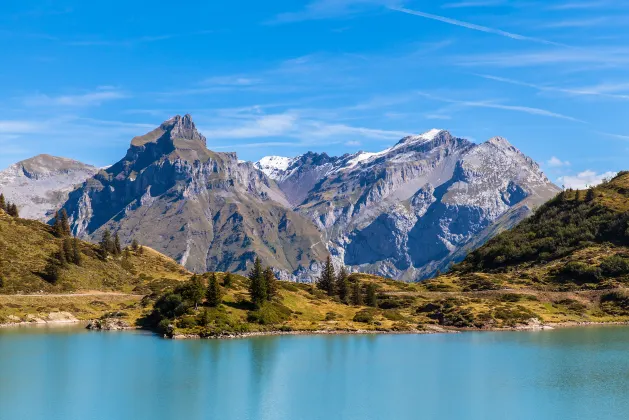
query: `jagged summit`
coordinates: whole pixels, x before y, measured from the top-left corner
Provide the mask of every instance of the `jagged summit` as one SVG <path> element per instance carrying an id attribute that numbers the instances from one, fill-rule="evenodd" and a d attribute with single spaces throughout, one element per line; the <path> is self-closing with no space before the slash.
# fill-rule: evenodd
<path id="1" fill-rule="evenodd" d="M 419 135 L 415 135 L 407 136 L 400 140 L 395 146 L 423 143 L 434 140 L 439 137 L 444 135 L 451 136 L 451 135 L 448 131 L 440 129 L 432 129 L 428 131 Z"/>
<path id="2" fill-rule="evenodd" d="M 204 147 L 206 147 L 206 139 L 203 135 L 199 133 L 193 120 L 190 114 L 183 116 L 177 115 L 163 122 L 159 127 L 144 135 L 135 137 L 131 141 L 132 146 L 140 147 L 148 143 L 154 143 L 158 142 L 165 137 L 174 142 L 178 140 L 197 142 Z"/>

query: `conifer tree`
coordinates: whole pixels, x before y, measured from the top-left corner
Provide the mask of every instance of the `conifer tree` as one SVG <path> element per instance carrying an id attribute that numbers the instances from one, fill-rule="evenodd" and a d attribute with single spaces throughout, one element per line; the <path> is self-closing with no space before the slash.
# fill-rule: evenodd
<path id="1" fill-rule="evenodd" d="M 212 307 L 216 307 L 220 305 L 222 301 L 222 291 L 220 287 L 219 283 L 217 279 L 216 273 L 212 272 L 210 275 L 206 296 L 208 306 Z"/>
<path id="2" fill-rule="evenodd" d="M 372 283 L 367 284 L 366 293 L 366 304 L 369 306 L 373 307 L 377 307 L 376 285 Z"/>
<path id="3" fill-rule="evenodd" d="M 131 246 L 131 248 L 134 252 L 138 250 L 139 246 L 139 245 L 138 241 L 134 238 L 132 241 Z"/>
<path id="4" fill-rule="evenodd" d="M 339 272 L 336 281 L 336 289 L 340 298 L 341 302 L 346 303 L 349 301 L 350 294 L 350 290 L 349 277 L 346 268 L 343 266 Z"/>
<path id="5" fill-rule="evenodd" d="M 74 263 L 74 256 L 72 240 L 71 238 L 66 238 L 63 240 L 62 247 L 65 258 L 66 261 Z"/>
<path id="6" fill-rule="evenodd" d="M 357 279 L 353 282 L 352 286 L 351 301 L 352 305 L 359 306 L 363 304 L 363 299 L 360 281 Z"/>
<path id="7" fill-rule="evenodd" d="M 79 241 L 76 237 L 72 239 L 72 262 L 76 265 L 80 266 L 82 263 L 82 258 L 79 246 L 80 246 Z"/>
<path id="8" fill-rule="evenodd" d="M 595 194 L 593 188 L 589 188 L 586 193 L 586 197 L 585 198 L 586 202 L 592 202 L 595 198 Z"/>
<path id="9" fill-rule="evenodd" d="M 0 195 L 0 210 L 7 212 L 7 206 L 5 198 L 3 194 L 1 192 Z"/>
<path id="10" fill-rule="evenodd" d="M 43 276 L 45 280 L 54 285 L 58 282 L 61 276 L 61 269 L 58 263 L 54 258 L 50 258 L 47 263 L 46 268 L 45 266 Z"/>
<path id="11" fill-rule="evenodd" d="M 7 205 L 7 213 L 11 216 L 17 218 L 19 217 L 19 213 L 18 208 L 16 204 L 12 203 Z"/>
<path id="12" fill-rule="evenodd" d="M 267 300 L 267 292 L 265 282 L 264 275 L 260 258 L 256 257 L 254 264 L 248 275 L 249 281 L 249 291 L 251 299 L 254 304 L 259 306 L 262 305 L 265 300 Z"/>
<path id="13" fill-rule="evenodd" d="M 187 283 L 182 293 L 182 297 L 192 303 L 197 310 L 198 304 L 201 303 L 203 298 L 205 294 L 205 288 L 202 281 L 201 277 L 195 274 L 190 279 Z"/>
<path id="14" fill-rule="evenodd" d="M 113 248 L 113 244 L 110 231 L 107 228 L 103 233 L 102 238 L 99 245 L 100 245 L 100 249 L 102 254 L 105 258 L 111 253 Z"/>
<path id="15" fill-rule="evenodd" d="M 333 265 L 332 264 L 330 255 L 328 256 L 321 275 L 318 280 L 317 285 L 319 289 L 323 290 L 330 296 L 335 296 L 335 288 L 336 278 Z"/>
<path id="16" fill-rule="evenodd" d="M 267 293 L 266 299 L 270 301 L 271 299 L 277 295 L 278 291 L 278 287 L 277 280 L 273 271 L 272 267 L 267 267 L 264 271 L 263 276 L 264 274 L 264 282 L 266 287 Z"/>
<path id="17" fill-rule="evenodd" d="M 223 286 L 227 288 L 231 287 L 233 281 L 231 272 L 226 272 L 224 277 L 223 280 Z"/>
<path id="18" fill-rule="evenodd" d="M 116 255 L 120 255 L 122 251 L 121 246 L 120 240 L 117 231 L 114 235 L 113 252 Z"/>
<path id="19" fill-rule="evenodd" d="M 64 235 L 70 236 L 71 232 L 67 213 L 65 209 L 62 209 L 60 213 L 60 220 L 61 228 L 63 232 Z"/>
<path id="20" fill-rule="evenodd" d="M 53 225 L 53 229 L 54 235 L 60 238 L 64 235 L 64 230 L 62 224 L 60 211 L 57 211 L 55 216 L 55 220 Z"/>

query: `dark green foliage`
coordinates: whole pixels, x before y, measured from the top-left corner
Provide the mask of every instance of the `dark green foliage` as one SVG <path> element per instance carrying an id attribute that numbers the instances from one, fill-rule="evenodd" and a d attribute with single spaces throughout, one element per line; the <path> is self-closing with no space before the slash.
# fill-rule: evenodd
<path id="1" fill-rule="evenodd" d="M 179 292 L 182 298 L 190 303 L 196 309 L 202 301 L 205 294 L 205 288 L 201 277 L 197 275 L 193 275 L 190 280 L 183 285 L 179 288 Z"/>
<path id="2" fill-rule="evenodd" d="M 464 292 L 477 291 L 498 290 L 502 288 L 500 281 L 494 278 L 488 278 L 481 275 L 474 273 L 470 273 L 472 274 L 462 275 L 459 280 L 460 283 Z"/>
<path id="3" fill-rule="evenodd" d="M 292 311 L 287 307 L 276 302 L 264 302 L 259 308 L 254 311 L 250 311 L 247 316 L 247 321 L 264 325 L 275 325 L 287 321 L 292 313 Z"/>
<path id="4" fill-rule="evenodd" d="M 590 202 L 594 200 L 595 198 L 595 193 L 593 188 L 589 188 L 586 193 L 585 201 L 588 202 Z"/>
<path id="5" fill-rule="evenodd" d="M 600 300 L 600 304 L 601 310 L 608 314 L 616 316 L 625 316 L 629 315 L 629 294 L 626 292 L 616 291 L 607 293 L 601 296 Z"/>
<path id="6" fill-rule="evenodd" d="M 56 212 L 55 219 L 53 225 L 53 231 L 55 235 L 60 238 L 65 236 L 69 236 L 71 233 L 67 213 L 65 209 Z"/>
<path id="7" fill-rule="evenodd" d="M 101 240 L 99 244 L 101 254 L 105 259 L 109 254 L 113 253 L 114 248 L 114 244 L 111 235 L 111 233 L 107 228 L 103 233 Z"/>
<path id="8" fill-rule="evenodd" d="M 521 223 L 513 229 L 502 233 L 477 250 L 469 254 L 463 262 L 454 267 L 459 272 L 483 271 L 501 269 L 520 263 L 549 261 L 563 257 L 591 242 L 601 243 L 610 242 L 621 245 L 629 245 L 629 213 L 618 213 L 593 201 L 583 201 L 567 193 L 562 200 L 559 196 L 545 204 L 532 216 Z"/>
<path id="9" fill-rule="evenodd" d="M 362 288 L 359 280 L 355 279 L 352 283 L 351 288 L 351 301 L 352 305 L 357 306 L 359 306 L 363 304 L 363 299 Z"/>
<path id="10" fill-rule="evenodd" d="M 629 274 L 629 258 L 623 257 L 618 255 L 614 255 L 604 259 L 599 267 L 602 274 L 607 277 L 618 277 L 623 276 Z"/>
<path id="11" fill-rule="evenodd" d="M 271 300 L 277 295 L 278 291 L 278 287 L 277 280 L 271 267 L 267 267 L 264 271 L 263 275 L 266 289 L 267 293 L 266 299 Z"/>
<path id="12" fill-rule="evenodd" d="M 372 283 L 369 283 L 366 288 L 366 302 L 367 306 L 373 307 L 377 307 L 378 306 L 378 302 L 376 292 L 376 285 Z"/>
<path id="13" fill-rule="evenodd" d="M 66 264 L 65 257 L 61 249 L 60 251 L 56 253 L 49 257 L 47 263 L 41 276 L 44 280 L 54 285 L 61 279 L 62 269 Z"/>
<path id="14" fill-rule="evenodd" d="M 71 259 L 74 264 L 80 266 L 82 263 L 82 256 L 80 250 L 80 246 L 79 241 L 77 238 L 73 238 L 72 241 L 71 247 L 72 251 L 72 257 Z"/>
<path id="15" fill-rule="evenodd" d="M 131 245 L 131 249 L 135 252 L 136 251 L 138 251 L 140 245 L 139 245 L 138 241 L 134 238 L 132 241 Z"/>
<path id="16" fill-rule="evenodd" d="M 519 302 L 522 298 L 522 296 L 518 294 L 514 293 L 505 293 L 499 297 L 499 300 L 503 302 L 509 302 L 514 303 Z"/>
<path id="17" fill-rule="evenodd" d="M 1 192 L 0 195 L 0 210 L 7 212 L 7 206 L 5 198 L 3 194 Z"/>
<path id="18" fill-rule="evenodd" d="M 256 257 L 254 264 L 250 271 L 248 275 L 249 283 L 249 291 L 251 300 L 255 305 L 259 306 L 263 304 L 267 299 L 267 290 L 265 282 L 264 274 L 260 258 Z"/>
<path id="19" fill-rule="evenodd" d="M 212 307 L 216 307 L 221 304 L 223 295 L 215 273 L 214 272 L 210 274 L 206 296 L 208 306 Z"/>
<path id="20" fill-rule="evenodd" d="M 154 313 L 159 316 L 160 322 L 163 318 L 170 319 L 174 319 L 175 317 L 183 315 L 187 311 L 188 307 L 179 293 L 174 292 L 170 292 L 161 296 L 154 305 Z"/>
<path id="21" fill-rule="evenodd" d="M 62 243 L 62 251 L 64 254 L 65 260 L 68 262 L 73 262 L 73 257 L 72 243 L 72 239 L 70 238 L 64 238 L 63 242 Z"/>
<path id="22" fill-rule="evenodd" d="M 113 250 L 112 249 L 113 254 L 118 255 L 120 255 L 122 251 L 121 245 L 118 233 L 115 233 L 114 237 Z"/>
<path id="23" fill-rule="evenodd" d="M 326 292 L 330 296 L 334 296 L 336 293 L 336 277 L 333 265 L 330 256 L 328 256 L 325 263 L 321 274 L 317 282 L 317 287 L 322 290 Z"/>
<path id="24" fill-rule="evenodd" d="M 578 284 L 590 283 L 594 283 L 599 281 L 601 277 L 601 273 L 598 267 L 581 262 L 575 261 L 571 261 L 566 264 L 557 271 L 556 274 L 557 278 L 567 281 L 571 281 Z"/>
<path id="25" fill-rule="evenodd" d="M 342 302 L 347 304 L 349 302 L 351 293 L 348 273 L 345 267 L 341 267 L 336 280 L 336 290 L 338 293 L 339 298 Z"/>
<path id="26" fill-rule="evenodd" d="M 377 312 L 375 309 L 371 308 L 367 308 L 359 311 L 356 313 L 353 319 L 354 322 L 368 323 L 372 323 Z"/>
<path id="27" fill-rule="evenodd" d="M 7 206 L 7 213 L 9 216 L 16 217 L 16 218 L 19 217 L 19 213 L 17 205 L 15 204 L 8 203 Z"/>
<path id="28" fill-rule="evenodd" d="M 387 310 L 383 311 L 383 313 L 384 318 L 385 318 L 392 321 L 403 321 L 405 320 L 404 316 L 399 313 L 398 311 L 394 310 Z"/>
<path id="29" fill-rule="evenodd" d="M 230 288 L 232 285 L 233 280 L 231 272 L 226 272 L 223 279 L 223 286 L 227 288 Z"/>

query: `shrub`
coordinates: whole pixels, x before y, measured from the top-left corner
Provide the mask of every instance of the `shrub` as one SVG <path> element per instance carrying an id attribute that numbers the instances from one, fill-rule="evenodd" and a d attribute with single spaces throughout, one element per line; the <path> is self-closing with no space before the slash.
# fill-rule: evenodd
<path id="1" fill-rule="evenodd" d="M 629 295 L 627 292 L 615 291 L 604 294 L 600 297 L 600 306 L 602 311 L 611 315 L 618 316 L 622 316 L 629 315 Z"/>
<path id="2" fill-rule="evenodd" d="M 571 280 L 576 283 L 582 284 L 583 283 L 594 283 L 600 281 L 601 273 L 598 267 L 592 266 L 582 262 L 572 261 L 565 265 L 556 272 L 557 276 L 565 280 Z"/>
<path id="3" fill-rule="evenodd" d="M 617 255 L 613 255 L 604 259 L 600 265 L 600 270 L 603 275 L 610 277 L 616 277 L 625 275 L 629 274 L 629 259 Z"/>
<path id="4" fill-rule="evenodd" d="M 353 320 L 355 322 L 368 323 L 372 323 L 374 320 L 374 316 L 376 315 L 377 311 L 371 308 L 367 308 L 369 309 L 364 309 L 357 312 L 354 317 Z"/>
<path id="5" fill-rule="evenodd" d="M 292 312 L 290 309 L 283 305 L 276 302 L 265 302 L 256 310 L 248 312 L 247 317 L 247 322 L 257 323 L 264 325 L 272 325 L 279 324 L 288 320 Z"/>

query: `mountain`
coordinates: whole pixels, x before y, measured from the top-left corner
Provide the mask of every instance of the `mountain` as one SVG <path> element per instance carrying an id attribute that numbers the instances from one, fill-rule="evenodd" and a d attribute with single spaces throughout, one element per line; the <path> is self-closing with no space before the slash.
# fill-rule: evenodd
<path id="1" fill-rule="evenodd" d="M 49 219 L 54 212 L 67 200 L 70 191 L 96 173 L 98 169 L 92 166 L 70 159 L 42 154 L 15 164 L 0 172 L 0 190 L 9 201 L 16 203 L 23 217 L 44 221 Z"/>
<path id="2" fill-rule="evenodd" d="M 245 271 L 256 255 L 277 269 L 282 278 L 298 279 L 318 268 L 317 262 L 325 258 L 327 251 L 320 232 L 308 219 L 292 210 L 289 200 L 275 182 L 253 166 L 253 162 L 239 162 L 235 153 L 219 153 L 211 151 L 206 147 L 206 139 L 197 130 L 190 115 L 171 118 L 149 133 L 133 139 L 125 157 L 110 167 L 100 171 L 71 193 L 64 206 L 71 220 L 73 233 L 83 238 L 98 242 L 105 229 L 118 233 L 123 243 L 127 244 L 134 239 L 174 258 L 189 269 L 197 272 L 214 271 Z"/>
<path id="3" fill-rule="evenodd" d="M 310 153 L 289 160 L 278 158 L 261 160 L 257 165 L 274 179 L 295 207 L 295 211 L 307 217 L 323 232 L 330 251 L 337 263 L 349 266 L 354 270 L 407 280 L 429 277 L 437 271 L 446 269 L 449 263 L 462 260 L 466 253 L 502 230 L 511 227 L 530 214 L 532 210 L 557 194 L 561 190 L 548 180 L 535 162 L 499 136 L 480 144 L 454 137 L 447 131 L 434 129 L 421 135 L 405 137 L 392 147 L 377 153 L 362 152 L 339 157 Z"/>

